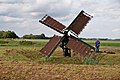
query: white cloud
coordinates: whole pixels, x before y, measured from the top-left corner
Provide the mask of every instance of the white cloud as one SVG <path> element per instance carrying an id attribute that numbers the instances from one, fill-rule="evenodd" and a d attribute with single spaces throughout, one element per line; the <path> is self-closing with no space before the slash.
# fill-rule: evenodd
<path id="1" fill-rule="evenodd" d="M 120 33 L 120 28 L 115 28 L 117 29 L 113 29 L 112 32 L 119 33 Z"/>
<path id="2" fill-rule="evenodd" d="M 23 19 L 21 18 L 17 18 L 5 16 L 0 16 L 0 21 L 7 22 L 14 22 L 23 21 Z"/>
<path id="3" fill-rule="evenodd" d="M 45 14 L 47 14 L 51 16 L 61 22 L 68 26 L 73 20 L 81 10 L 83 10 L 90 14 L 94 16 L 94 17 L 90 22 L 85 28 L 80 35 L 80 36 L 85 37 L 106 37 L 110 38 L 112 37 L 116 38 L 120 38 L 119 32 L 120 32 L 120 10 L 120 1 L 118 0 L 100 0 L 102 1 L 96 0 L 0 0 L 0 30 L 14 30 L 18 32 L 20 34 L 18 35 L 23 35 L 26 33 L 36 33 L 34 34 L 44 33 L 50 36 L 51 36 L 55 33 L 56 35 L 56 32 L 50 29 L 38 22 L 38 20 L 42 18 Z M 20 31 L 21 29 L 22 31 L 22 32 Z M 11 26 L 13 27 L 8 27 Z"/>

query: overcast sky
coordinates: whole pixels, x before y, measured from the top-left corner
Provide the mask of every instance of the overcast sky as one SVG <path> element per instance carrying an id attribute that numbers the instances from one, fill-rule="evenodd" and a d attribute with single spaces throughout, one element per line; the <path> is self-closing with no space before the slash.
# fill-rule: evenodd
<path id="1" fill-rule="evenodd" d="M 25 34 L 39 34 L 43 33 L 48 36 L 52 36 L 55 34 L 60 34 L 55 31 L 40 23 L 39 24 L 39 19 L 40 19 L 46 14 L 50 15 L 51 16 L 55 19 L 62 23 L 67 27 L 79 13 L 82 9 L 83 10 L 93 16 L 93 17 L 79 36 L 79 37 L 90 38 L 110 38 L 114 39 L 116 38 L 120 38 L 120 0 L 0 0 L 0 30 L 8 30 L 15 31 L 18 36 L 22 36 Z"/>

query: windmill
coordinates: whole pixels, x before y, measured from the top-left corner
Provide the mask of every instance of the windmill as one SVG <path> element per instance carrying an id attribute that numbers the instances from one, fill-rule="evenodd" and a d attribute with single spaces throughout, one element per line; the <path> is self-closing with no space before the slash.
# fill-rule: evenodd
<path id="1" fill-rule="evenodd" d="M 81 56 L 85 56 L 89 54 L 89 53 L 92 49 L 95 50 L 95 48 L 94 47 L 79 39 L 78 40 L 78 36 L 83 29 L 89 21 L 90 19 L 91 21 L 92 16 L 88 14 L 82 10 L 78 15 L 68 27 L 67 27 L 61 23 L 51 17 L 47 15 L 46 15 L 40 20 L 38 21 L 45 25 L 53 29 L 62 34 L 64 35 L 62 36 L 54 35 L 45 46 L 45 47 L 40 50 L 40 54 L 43 54 L 48 56 L 46 57 L 50 57 L 50 56 L 57 47 L 59 44 L 60 46 L 63 50 L 64 55 L 65 57 L 67 56 L 71 57 L 71 50 L 72 50 L 76 53 L 80 54 Z M 71 35 L 68 34 L 68 32 L 71 32 Z"/>

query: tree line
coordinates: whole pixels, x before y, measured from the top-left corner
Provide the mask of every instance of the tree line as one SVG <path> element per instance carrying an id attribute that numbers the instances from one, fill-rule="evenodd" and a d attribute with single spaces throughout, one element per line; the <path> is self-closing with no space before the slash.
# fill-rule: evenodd
<path id="1" fill-rule="evenodd" d="M 13 31 L 0 31 L 0 39 L 10 38 L 14 38 L 12 39 L 17 38 L 30 39 L 49 39 L 51 37 L 46 37 L 45 34 L 35 35 L 31 34 L 25 35 L 22 36 L 24 37 L 20 37 Z"/>
<path id="2" fill-rule="evenodd" d="M 25 35 L 24 34 L 23 39 L 49 39 L 51 37 L 46 37 L 45 34 L 38 35 L 28 34 L 30 35 Z"/>

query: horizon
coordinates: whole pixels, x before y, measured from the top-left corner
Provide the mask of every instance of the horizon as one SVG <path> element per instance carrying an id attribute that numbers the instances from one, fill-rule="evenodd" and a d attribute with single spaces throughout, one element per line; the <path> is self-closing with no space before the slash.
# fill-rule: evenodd
<path id="1" fill-rule="evenodd" d="M 118 39 L 119 41 L 120 38 L 113 38 L 101 37 L 98 38 L 94 37 L 82 37 L 81 38 L 80 36 L 76 38 L 80 38 L 85 39 L 83 38 L 88 39 L 107 39 L 114 40 Z M 31 34 L 33 33 L 27 34 L 23 34 L 22 36 L 18 36 L 20 35 L 18 34 L 14 31 L 12 32 L 15 32 L 16 35 L 21 38 L 25 35 L 31 35 L 29 34 L 35 35 L 39 35 L 44 34 L 45 36 L 46 37 L 54 37 L 52 36 L 46 36 L 47 35 L 43 33 L 39 34 Z M 10 30 L 1 30 L 4 31 L 12 31 Z M 61 36 L 63 35 L 59 35 L 57 36 Z M 54 35 L 55 35 L 55 34 L 54 33 Z"/>

